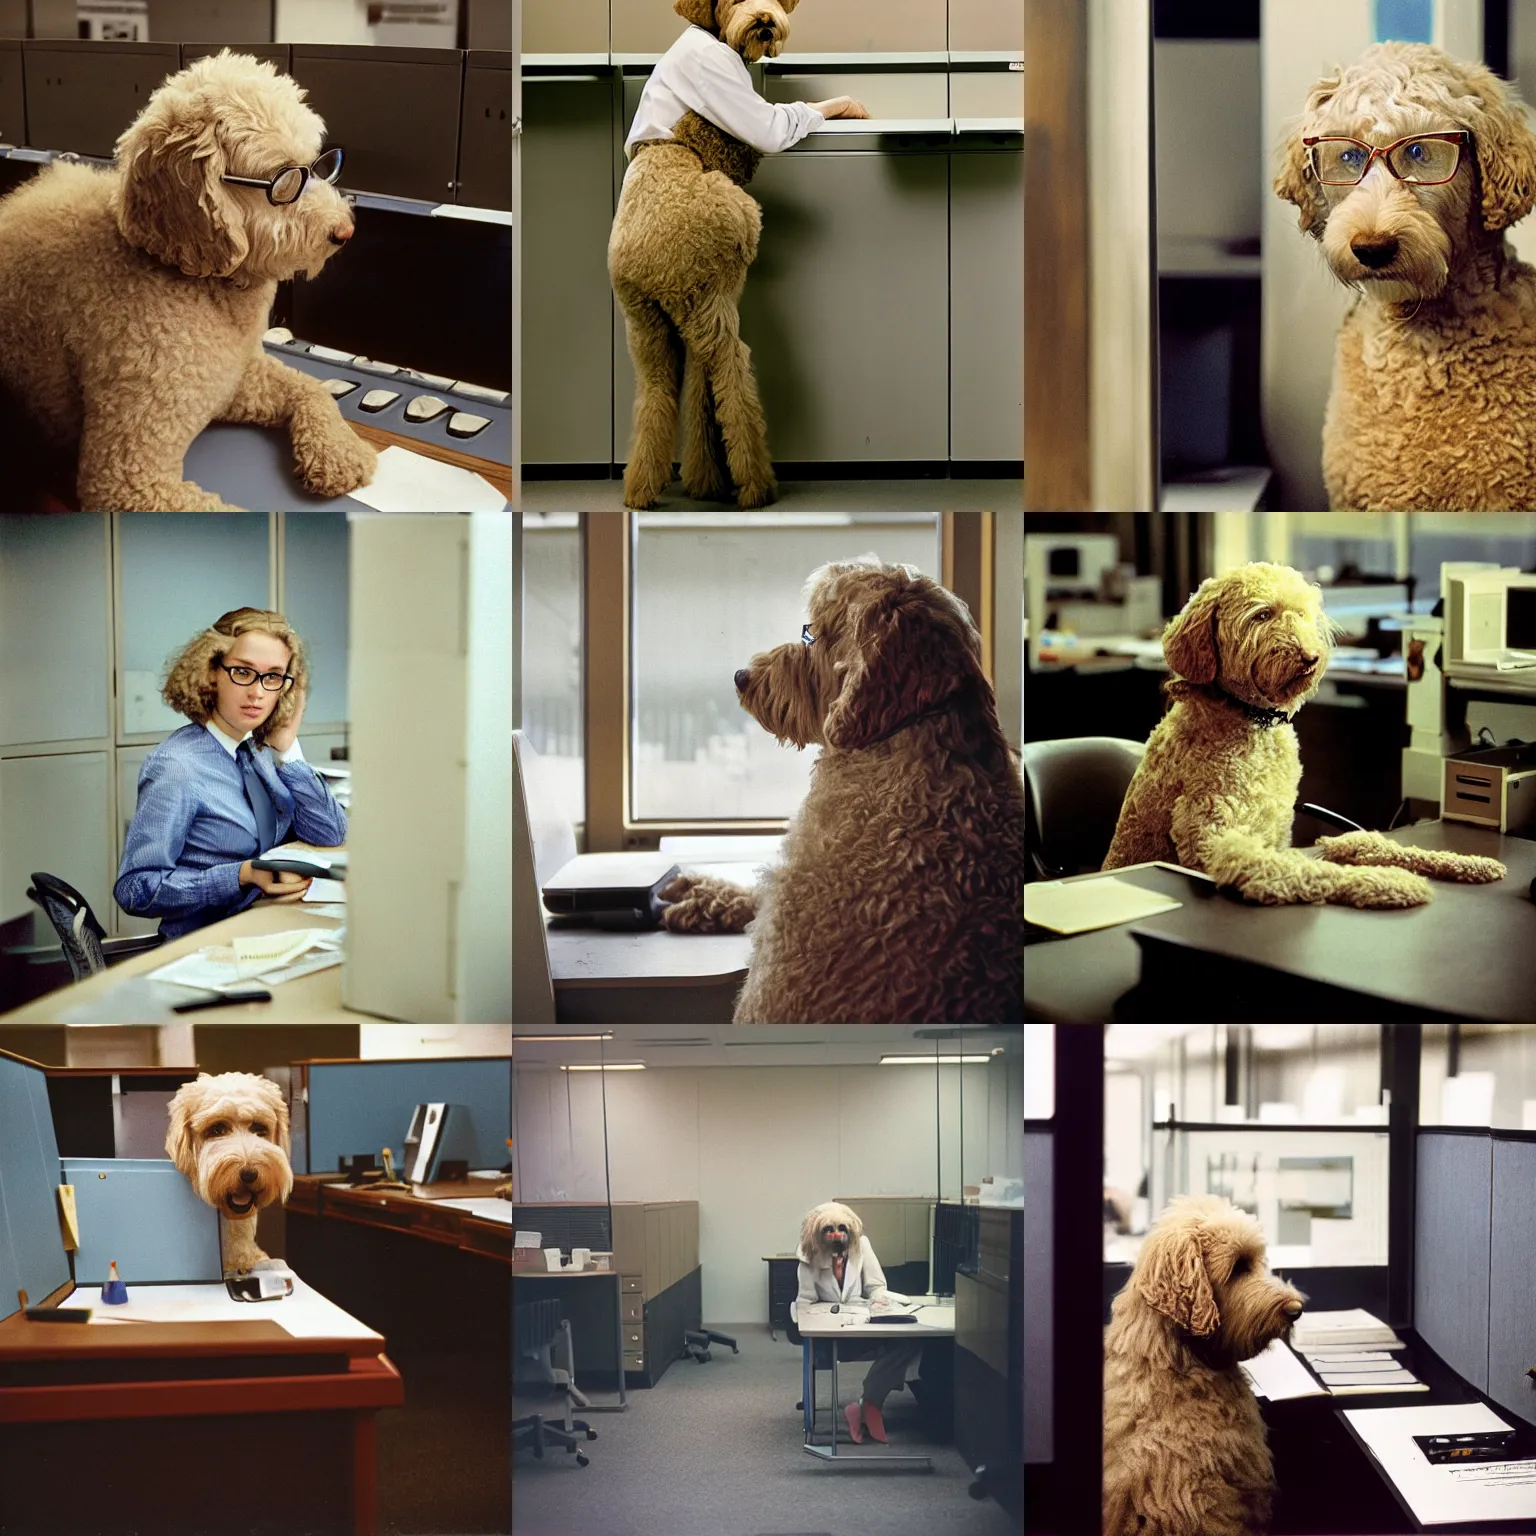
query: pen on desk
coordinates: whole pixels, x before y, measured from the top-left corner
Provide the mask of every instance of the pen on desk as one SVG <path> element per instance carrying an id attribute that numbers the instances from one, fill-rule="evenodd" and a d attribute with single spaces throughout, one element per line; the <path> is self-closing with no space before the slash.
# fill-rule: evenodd
<path id="1" fill-rule="evenodd" d="M 270 1001 L 272 996 L 271 992 L 262 988 L 248 991 L 221 993 L 217 993 L 205 998 L 175 1005 L 171 1011 L 181 1014 L 222 1005 Z"/>

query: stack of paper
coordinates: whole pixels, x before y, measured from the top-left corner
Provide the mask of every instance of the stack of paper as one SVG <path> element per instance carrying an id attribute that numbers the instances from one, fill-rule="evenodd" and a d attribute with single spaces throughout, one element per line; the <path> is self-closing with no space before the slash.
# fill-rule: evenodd
<path id="1" fill-rule="evenodd" d="M 1292 1342 L 1333 1395 L 1423 1391 L 1428 1389 L 1391 1353 L 1406 1347 L 1391 1327 L 1361 1308 L 1345 1311 L 1304 1314 L 1293 1329 Z"/>
<path id="2" fill-rule="evenodd" d="M 1293 1326 L 1291 1343 L 1304 1353 L 1314 1346 L 1334 1346 L 1345 1345 L 1392 1349 L 1403 1347 L 1403 1342 L 1389 1326 L 1363 1308 L 1342 1311 L 1320 1312 L 1306 1312 Z"/>

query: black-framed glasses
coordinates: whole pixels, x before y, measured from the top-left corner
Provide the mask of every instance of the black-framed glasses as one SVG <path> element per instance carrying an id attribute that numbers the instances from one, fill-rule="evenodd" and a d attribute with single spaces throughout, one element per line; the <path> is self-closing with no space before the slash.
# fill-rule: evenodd
<path id="1" fill-rule="evenodd" d="M 269 180 L 224 174 L 220 179 L 228 183 L 265 189 L 269 202 L 275 205 L 291 204 L 301 196 L 311 176 L 329 184 L 334 184 L 338 178 L 343 164 L 344 152 L 341 147 L 332 147 L 321 154 L 310 167 L 295 166 L 285 167 Z"/>
<path id="2" fill-rule="evenodd" d="M 1459 168 L 1463 148 L 1472 140 L 1467 130 L 1412 135 L 1380 148 L 1349 137 L 1307 136 L 1301 142 L 1310 152 L 1312 168 L 1321 185 L 1354 186 L 1364 179 L 1375 159 L 1381 159 L 1392 176 L 1401 181 L 1417 185 L 1438 185 L 1452 180 Z"/>
<path id="3" fill-rule="evenodd" d="M 807 623 L 802 626 L 801 641 L 807 646 L 814 644 L 815 638 L 811 633 L 810 629 L 810 625 Z"/>
<path id="4" fill-rule="evenodd" d="M 232 667 L 219 663 L 218 668 L 225 671 L 237 686 L 247 687 L 260 676 L 261 686 L 267 691 L 279 691 L 294 679 L 292 675 L 275 671 L 260 675 L 252 668 L 239 665 Z"/>

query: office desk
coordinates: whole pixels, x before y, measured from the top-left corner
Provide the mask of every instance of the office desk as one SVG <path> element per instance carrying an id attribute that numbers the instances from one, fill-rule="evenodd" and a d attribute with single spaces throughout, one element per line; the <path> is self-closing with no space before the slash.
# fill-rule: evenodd
<path id="1" fill-rule="evenodd" d="M 378 1189 L 370 1185 L 350 1186 L 338 1174 L 326 1175 L 296 1175 L 286 1210 L 408 1233 L 423 1240 L 444 1245 L 494 1260 L 510 1270 L 513 1250 L 512 1204 L 491 1194 L 497 1180 L 474 1180 L 482 1189 L 476 1192 L 506 1208 L 506 1221 L 443 1203 L 443 1198 L 427 1198 L 419 1192 L 436 1186 L 413 1185 L 412 1192 Z"/>
<path id="2" fill-rule="evenodd" d="M 867 1340 L 953 1338 L 955 1331 L 954 1304 L 927 1304 L 918 1308 L 916 1324 L 864 1323 L 846 1326 L 829 1311 L 831 1303 L 817 1303 L 796 1319 L 802 1338 L 802 1375 L 805 1439 L 803 1449 L 827 1465 L 869 1467 L 877 1465 L 899 1469 L 917 1467 L 932 1471 L 932 1457 L 891 1455 L 881 1446 L 880 1454 L 838 1455 L 837 1446 L 840 1417 L 837 1382 L 837 1349 L 833 1347 L 831 1370 L 831 1409 L 832 1429 L 828 1448 L 815 1444 L 814 1340 L 819 1338 L 842 1339 L 855 1343 Z M 912 1298 L 931 1302 L 932 1298 Z"/>
<path id="3" fill-rule="evenodd" d="M 616 1359 L 622 1363 L 625 1356 L 625 1345 L 623 1307 L 623 1277 L 617 1269 L 549 1270 L 546 1266 L 514 1265 L 514 1286 L 520 1291 L 523 1301 L 535 1301 L 549 1297 L 557 1298 L 564 1285 L 609 1280 L 614 1284 L 616 1330 L 615 1335 Z M 620 1368 L 617 1372 L 618 1401 L 614 1404 L 587 1403 L 586 1412 L 624 1412 L 627 1408 L 626 1371 Z"/>
<path id="4" fill-rule="evenodd" d="M 127 1024 L 171 1023 L 186 1020 L 197 1023 L 376 1023 L 376 1016 L 347 1009 L 341 1002 L 342 965 L 333 966 L 271 988 L 272 1001 L 209 1008 L 188 1016 L 170 1013 L 169 1004 L 189 1000 L 202 994 L 170 983 L 133 988 L 123 997 L 113 996 L 123 983 L 142 977 L 180 957 L 210 945 L 228 944 L 235 938 L 309 927 L 337 929 L 343 921 L 314 914 L 312 904 L 280 902 L 259 898 L 249 909 L 123 961 L 98 974 L 54 991 L 0 1017 L 6 1023 L 113 1022 Z M 68 1018 L 76 1009 L 91 1014 L 89 1019 Z M 312 845 L 292 844 L 295 851 Z"/>
<path id="5" fill-rule="evenodd" d="M 1156 864 L 1114 871 L 1113 876 L 1178 898 L 1183 907 L 1136 923 L 1065 938 L 1026 928 L 1025 1017 L 1056 1022 L 1102 1022 L 1115 1020 L 1294 1021 L 1297 1017 L 1337 1022 L 1468 1021 L 1536 1021 L 1536 971 L 1524 959 L 1536 937 L 1536 910 L 1528 891 L 1536 870 L 1536 843 L 1452 822 L 1430 822 L 1386 834 L 1402 844 L 1495 856 L 1509 867 L 1504 880 L 1480 886 L 1431 881 L 1433 900 L 1427 906 L 1395 911 L 1363 911 L 1335 905 L 1259 906 L 1221 891 L 1205 876 Z"/>
<path id="6" fill-rule="evenodd" d="M 0 1323 L 0 1481 L 7 1529 L 57 1533 L 153 1530 L 168 1536 L 208 1531 L 210 1512 L 241 1498 L 240 1529 L 274 1536 L 297 1529 L 366 1535 L 376 1530 L 374 1413 L 405 1401 L 401 1377 L 382 1350 L 385 1341 L 300 1282 L 287 1301 L 249 1305 L 251 1320 L 69 1325 L 31 1323 L 18 1311 Z M 129 1301 L 180 1298 L 229 1302 L 223 1286 L 133 1287 Z M 49 1300 L 97 1307 L 100 1288 L 65 1288 Z M 294 1319 L 293 1333 L 276 1318 Z"/>
<path id="7" fill-rule="evenodd" d="M 776 1328 L 781 1327 L 787 1331 L 791 1321 L 790 1308 L 798 1295 L 798 1254 L 762 1255 L 768 1266 L 769 1329 L 771 1339 L 776 1341 Z"/>

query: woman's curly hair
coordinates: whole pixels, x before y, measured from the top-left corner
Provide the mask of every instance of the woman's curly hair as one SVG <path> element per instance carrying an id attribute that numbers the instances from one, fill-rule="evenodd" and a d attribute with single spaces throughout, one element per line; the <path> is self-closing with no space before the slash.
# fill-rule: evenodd
<path id="1" fill-rule="evenodd" d="M 292 654 L 287 670 L 295 680 L 279 698 L 275 710 L 252 732 L 255 746 L 264 746 L 268 735 L 291 720 L 299 696 L 308 692 L 307 650 L 299 634 L 280 613 L 246 607 L 224 613 L 214 624 L 191 639 L 172 660 L 160 694 L 168 706 L 198 724 L 206 724 L 217 704 L 217 679 L 214 668 L 233 646 L 238 637 L 254 631 L 268 634 L 288 646 Z"/>

